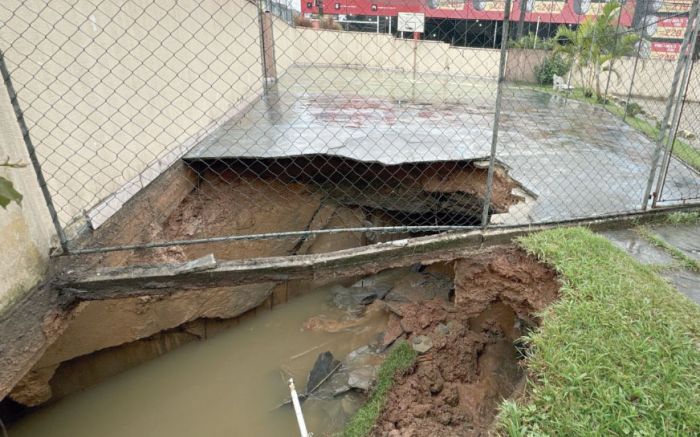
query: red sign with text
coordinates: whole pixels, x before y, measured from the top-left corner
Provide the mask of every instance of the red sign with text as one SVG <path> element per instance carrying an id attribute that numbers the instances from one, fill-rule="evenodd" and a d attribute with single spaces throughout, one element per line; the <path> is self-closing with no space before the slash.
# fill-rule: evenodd
<path id="1" fill-rule="evenodd" d="M 503 20 L 505 4 L 505 0 L 301 0 L 302 12 L 319 14 L 319 4 L 323 5 L 323 13 L 335 15 L 396 16 L 400 12 L 417 12 L 424 13 L 427 18 L 442 18 L 476 20 Z M 528 10 L 525 19 L 530 22 L 558 23 L 577 24 L 583 21 L 587 17 L 594 16 L 600 12 L 605 3 L 601 1 L 579 0 L 560 1 L 556 0 L 545 1 L 541 0 L 514 0 L 512 5 L 511 20 L 519 20 L 520 1 L 528 1 Z M 631 26 L 636 1 L 630 0 L 623 7 L 620 23 L 624 26 Z"/>
<path id="2" fill-rule="evenodd" d="M 676 60 L 679 55 L 681 47 L 681 43 L 669 42 L 652 42 L 651 47 L 651 58 L 657 59 Z"/>

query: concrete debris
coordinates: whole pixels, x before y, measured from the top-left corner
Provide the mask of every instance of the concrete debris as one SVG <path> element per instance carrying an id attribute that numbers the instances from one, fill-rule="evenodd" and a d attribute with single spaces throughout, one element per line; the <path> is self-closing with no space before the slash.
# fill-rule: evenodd
<path id="1" fill-rule="evenodd" d="M 348 385 L 353 388 L 365 391 L 368 391 L 374 382 L 376 378 L 377 372 L 377 367 L 373 366 L 365 366 L 354 370 L 349 373 Z"/>
<path id="2" fill-rule="evenodd" d="M 306 390 L 307 395 L 314 392 L 324 382 L 328 379 L 330 375 L 340 367 L 340 361 L 335 359 L 333 355 L 329 350 L 320 354 L 319 355 L 309 375 Z"/>
<path id="3" fill-rule="evenodd" d="M 419 335 L 413 337 L 411 341 L 411 345 L 416 352 L 423 354 L 430 350 L 433 346 L 433 341 L 430 337 L 423 335 Z"/>

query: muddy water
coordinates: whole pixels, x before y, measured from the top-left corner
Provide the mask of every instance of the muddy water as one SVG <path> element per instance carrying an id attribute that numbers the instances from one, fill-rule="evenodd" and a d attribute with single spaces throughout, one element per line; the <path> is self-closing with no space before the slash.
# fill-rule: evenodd
<path id="1" fill-rule="evenodd" d="M 237 326 L 206 341 L 192 343 L 121 374 L 103 383 L 57 402 L 26 417 L 10 429 L 11 437 L 50 436 L 56 437 L 167 436 L 292 436 L 298 433 L 292 407 L 274 408 L 289 395 L 286 381 L 291 373 L 300 392 L 305 388 L 309 370 L 320 352 L 330 350 L 339 360 L 351 351 L 372 341 L 385 326 L 386 317 L 383 313 L 374 316 L 361 326 L 352 330 L 333 334 L 302 330 L 302 324 L 307 318 L 321 314 L 340 319 L 344 314 L 331 306 L 327 290 L 319 289 L 242 322 Z M 360 406 L 361 396 L 351 396 L 343 399 L 306 401 L 303 406 L 308 428 L 318 436 L 325 435 L 340 428 L 347 415 Z"/>

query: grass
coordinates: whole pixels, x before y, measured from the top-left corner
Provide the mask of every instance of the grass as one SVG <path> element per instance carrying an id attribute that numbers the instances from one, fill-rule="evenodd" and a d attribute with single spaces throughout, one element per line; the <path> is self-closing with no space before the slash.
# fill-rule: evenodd
<path id="1" fill-rule="evenodd" d="M 658 276 L 653 269 L 641 264 L 603 238 L 583 228 L 566 228 L 532 234 L 519 240 L 519 244 L 542 261 L 554 266 L 563 279 L 561 298 L 546 310 L 541 327 L 525 339 L 530 344 L 528 389 L 522 399 L 504 403 L 499 418 L 500 431 L 511 436 L 536 435 L 698 435 L 700 431 L 700 307 L 691 302 Z"/>
<path id="2" fill-rule="evenodd" d="M 700 262 L 699 262 L 687 255 L 682 251 L 664 240 L 648 228 L 644 226 L 640 226 L 636 228 L 637 232 L 648 241 L 655 246 L 660 247 L 681 263 L 682 266 L 693 271 L 700 272 Z"/>
<path id="3" fill-rule="evenodd" d="M 672 154 L 696 170 L 700 172 L 700 152 L 684 141 L 676 139 L 672 150 Z M 604 103 L 599 101 L 594 97 L 589 97 L 585 96 L 582 89 L 577 88 L 568 93 L 569 98 L 580 101 L 603 107 L 611 113 L 621 118 L 624 113 L 624 108 L 610 101 Z M 624 121 L 630 126 L 648 137 L 655 142 L 659 139 L 659 129 L 645 120 L 628 114 Z M 559 95 L 558 91 L 553 90 L 550 86 L 519 83 L 520 86 L 530 87 L 543 92 Z"/>
<path id="4" fill-rule="evenodd" d="M 678 211 L 672 213 L 668 215 L 666 219 L 667 223 L 675 225 L 684 224 L 700 224 L 700 211 Z"/>
<path id="5" fill-rule="evenodd" d="M 407 342 L 402 341 L 391 351 L 380 367 L 378 372 L 376 385 L 368 401 L 360 409 L 347 425 L 342 435 L 344 437 L 363 437 L 369 434 L 385 404 L 387 396 L 394 383 L 396 375 L 404 372 L 413 366 L 417 358 L 417 354 Z"/>

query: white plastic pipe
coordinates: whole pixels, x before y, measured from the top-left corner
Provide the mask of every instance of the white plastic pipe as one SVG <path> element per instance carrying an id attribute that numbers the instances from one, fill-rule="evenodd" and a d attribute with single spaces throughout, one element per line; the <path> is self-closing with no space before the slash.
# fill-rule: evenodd
<path id="1" fill-rule="evenodd" d="M 294 385 L 293 378 L 289 378 L 289 386 L 291 394 L 292 401 L 298 424 L 301 437 L 309 437 L 309 436 L 304 419 L 301 408 L 297 393 Z"/>

